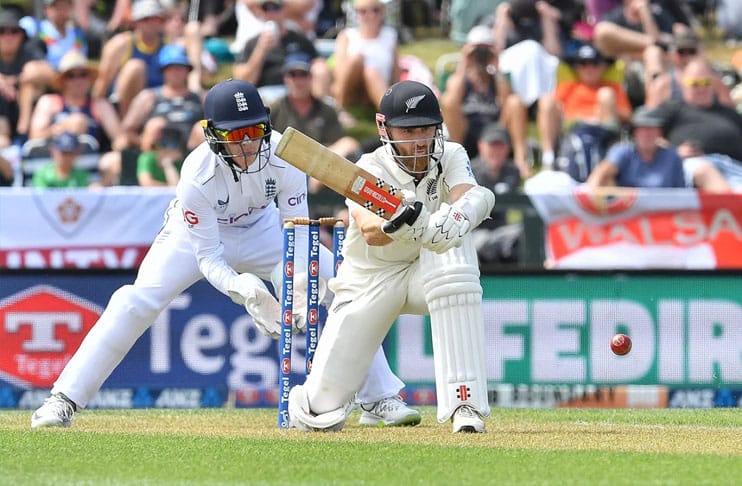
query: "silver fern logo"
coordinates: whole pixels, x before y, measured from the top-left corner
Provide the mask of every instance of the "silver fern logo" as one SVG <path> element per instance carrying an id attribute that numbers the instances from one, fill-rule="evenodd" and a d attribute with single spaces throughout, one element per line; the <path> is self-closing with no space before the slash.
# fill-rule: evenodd
<path id="1" fill-rule="evenodd" d="M 406 113 L 408 113 L 410 110 L 415 109 L 420 102 L 427 95 L 421 95 L 406 99 L 405 103 L 407 107 Z"/>
<path id="2" fill-rule="evenodd" d="M 238 92 L 233 95 L 235 96 L 234 97 L 236 102 L 237 110 L 240 112 L 249 110 L 248 109 L 248 105 L 247 101 L 243 92 Z"/>

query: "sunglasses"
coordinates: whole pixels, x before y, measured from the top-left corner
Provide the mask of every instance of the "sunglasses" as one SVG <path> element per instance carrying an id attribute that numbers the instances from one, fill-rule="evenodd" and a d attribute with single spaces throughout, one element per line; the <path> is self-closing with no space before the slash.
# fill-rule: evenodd
<path id="1" fill-rule="evenodd" d="M 278 3 L 271 2 L 267 2 L 262 4 L 260 8 L 264 12 L 274 12 L 279 11 L 282 9 L 282 5 Z"/>
<path id="2" fill-rule="evenodd" d="M 677 50 L 677 54 L 683 56 L 693 56 L 697 54 L 699 50 L 692 48 L 683 48 Z"/>
<path id="3" fill-rule="evenodd" d="M 224 141 L 232 143 L 236 143 L 248 140 L 262 139 L 268 132 L 270 128 L 265 122 L 250 126 L 237 128 L 232 130 L 214 129 L 214 131 L 218 138 Z"/>
<path id="4" fill-rule="evenodd" d="M 64 78 L 69 79 L 75 79 L 88 78 L 89 76 L 89 72 L 85 70 L 76 70 L 78 71 L 73 70 L 68 72 L 64 74 Z"/>
<path id="5" fill-rule="evenodd" d="M 0 28 L 0 35 L 18 35 L 24 32 L 25 31 L 21 28 Z"/>
<path id="6" fill-rule="evenodd" d="M 370 8 L 360 8 L 356 9 L 356 11 L 359 15 L 363 15 L 371 13 L 375 14 L 379 14 L 382 10 L 381 7 L 372 7 Z"/>
<path id="7" fill-rule="evenodd" d="M 684 85 L 690 87 L 708 87 L 712 85 L 712 80 L 709 78 L 696 78 L 694 79 L 684 79 L 683 82 Z"/>

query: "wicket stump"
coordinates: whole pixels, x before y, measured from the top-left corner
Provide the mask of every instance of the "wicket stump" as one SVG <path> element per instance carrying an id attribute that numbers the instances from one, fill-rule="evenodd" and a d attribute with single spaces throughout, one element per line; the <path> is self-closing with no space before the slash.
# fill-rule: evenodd
<path id="1" fill-rule="evenodd" d="M 282 318 L 282 328 L 279 343 L 279 358 L 280 364 L 278 410 L 278 428 L 289 428 L 288 397 L 291 385 L 290 376 L 292 368 L 291 357 L 293 334 L 294 269 L 295 255 L 295 226 L 300 225 L 308 226 L 307 285 L 307 309 L 305 374 L 310 372 L 318 337 L 319 310 L 320 226 L 333 226 L 333 275 L 336 275 L 342 259 L 342 246 L 345 235 L 345 225 L 340 219 L 329 217 L 320 219 L 296 218 L 284 220 L 283 231 L 284 236 L 283 249 Z"/>

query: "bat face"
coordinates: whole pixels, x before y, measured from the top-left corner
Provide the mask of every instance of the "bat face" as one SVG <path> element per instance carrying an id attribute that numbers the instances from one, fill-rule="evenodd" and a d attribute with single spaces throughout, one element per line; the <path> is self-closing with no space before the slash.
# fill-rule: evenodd
<path id="1" fill-rule="evenodd" d="M 391 219 L 394 214 L 402 203 L 398 189 L 366 171 L 304 134 L 290 126 L 284 133 L 275 150 L 277 156 L 318 180 L 331 189 L 361 205 L 366 209 L 387 220 Z"/>

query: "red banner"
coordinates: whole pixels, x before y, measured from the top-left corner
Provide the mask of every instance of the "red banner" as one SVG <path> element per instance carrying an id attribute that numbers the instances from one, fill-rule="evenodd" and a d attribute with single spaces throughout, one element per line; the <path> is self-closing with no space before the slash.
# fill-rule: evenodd
<path id="1" fill-rule="evenodd" d="M 651 268 L 728 269 L 742 268 L 742 194 L 715 195 L 702 193 L 691 189 L 637 189 L 619 188 L 615 190 L 590 191 L 584 186 L 565 184 L 563 178 L 554 173 L 539 175 L 526 185 L 526 191 L 545 223 L 547 267 L 567 269 L 647 269 Z"/>

